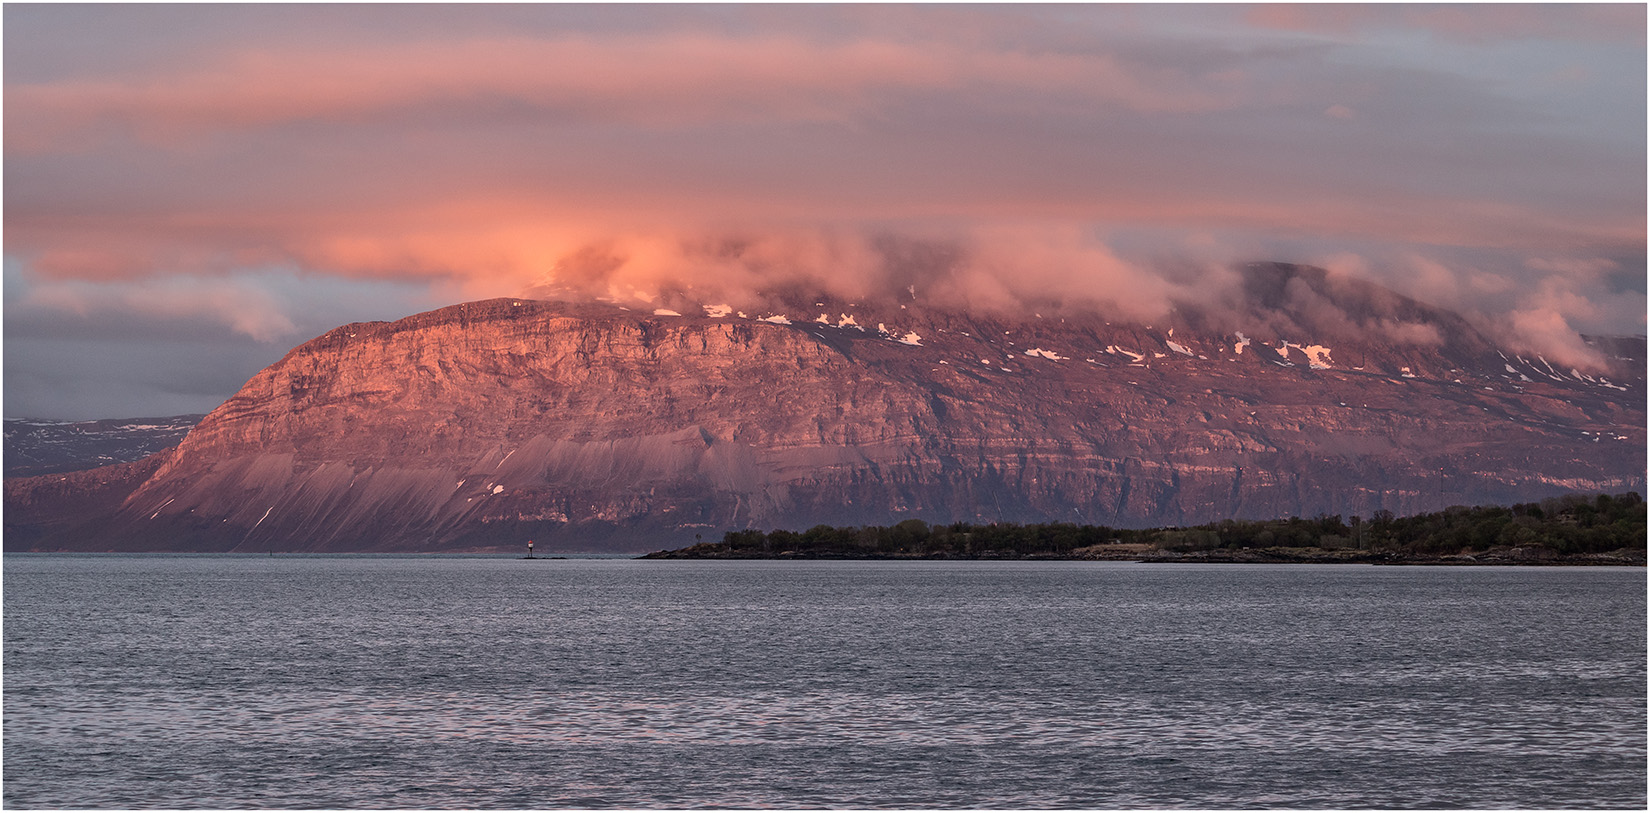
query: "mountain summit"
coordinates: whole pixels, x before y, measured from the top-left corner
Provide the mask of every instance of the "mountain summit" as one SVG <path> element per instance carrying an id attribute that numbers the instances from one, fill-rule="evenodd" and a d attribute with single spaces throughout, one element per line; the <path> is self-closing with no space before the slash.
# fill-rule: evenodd
<path id="1" fill-rule="evenodd" d="M 1234 518 L 1422 512 L 1459 504 L 1527 501 L 1566 492 L 1643 490 L 1645 479 L 1644 342 L 1596 342 L 1612 369 L 1579 370 L 1501 349 L 1458 316 L 1368 284 L 1335 279 L 1318 270 L 1271 264 L 1247 268 L 1242 299 L 1217 312 L 1184 309 L 1150 326 L 1078 314 L 979 315 L 909 303 L 873 306 L 808 297 L 783 311 L 744 311 L 715 302 L 674 310 L 500 299 L 451 306 L 397 321 L 348 324 L 295 348 L 204 419 L 174 451 L 121 467 L 7 482 L 7 549 L 342 551 L 517 549 L 530 538 L 543 550 L 647 550 L 739 529 L 898 522 L 1064 521 L 1140 527 Z"/>

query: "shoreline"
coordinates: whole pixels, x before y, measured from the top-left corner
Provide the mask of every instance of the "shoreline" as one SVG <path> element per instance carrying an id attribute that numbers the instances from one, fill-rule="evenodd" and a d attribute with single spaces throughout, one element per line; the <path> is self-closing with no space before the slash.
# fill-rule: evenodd
<path id="1" fill-rule="evenodd" d="M 635 557 L 642 560 L 773 561 L 828 560 L 833 561 L 1097 561 L 1178 564 L 1362 564 L 1384 566 L 1480 567 L 1484 566 L 1647 567 L 1643 552 L 1623 551 L 1598 554 L 1546 555 L 1515 549 L 1506 553 L 1494 552 L 1448 556 L 1418 556 L 1398 553 L 1293 549 L 1241 549 L 1186 552 L 1164 551 L 1086 551 L 1079 555 L 1040 554 L 1004 555 L 910 554 L 869 554 L 862 552 L 806 552 L 784 551 L 768 554 L 687 548 L 673 551 L 657 551 Z"/>

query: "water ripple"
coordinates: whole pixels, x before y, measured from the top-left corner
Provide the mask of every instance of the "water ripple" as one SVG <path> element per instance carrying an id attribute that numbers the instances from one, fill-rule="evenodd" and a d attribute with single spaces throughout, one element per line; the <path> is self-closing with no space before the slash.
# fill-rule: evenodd
<path id="1" fill-rule="evenodd" d="M 1645 613 L 1642 571 L 1391 571 L 1374 568 L 1197 568 L 950 563 L 569 563 L 560 570 L 526 570 L 503 560 L 6 558 L 4 800 L 7 807 L 228 808 L 706 808 L 1119 807 L 1640 808 L 1646 801 Z"/>

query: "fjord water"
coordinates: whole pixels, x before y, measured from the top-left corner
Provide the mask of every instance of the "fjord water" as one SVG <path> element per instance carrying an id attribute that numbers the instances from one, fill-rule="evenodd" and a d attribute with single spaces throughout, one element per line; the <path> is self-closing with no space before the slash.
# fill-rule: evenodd
<path id="1" fill-rule="evenodd" d="M 6 555 L 4 562 L 4 805 L 8 808 L 888 807 L 1643 807 L 1646 801 L 1646 583 L 1643 569 L 1180 565 L 1060 562 L 723 562 L 414 557 Z"/>

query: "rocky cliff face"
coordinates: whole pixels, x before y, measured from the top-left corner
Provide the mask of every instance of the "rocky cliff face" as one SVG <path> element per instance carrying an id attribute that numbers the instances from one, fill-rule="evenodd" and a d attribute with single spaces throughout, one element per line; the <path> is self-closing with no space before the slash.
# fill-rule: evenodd
<path id="1" fill-rule="evenodd" d="M 517 549 L 533 538 L 541 550 L 642 550 L 718 537 L 726 529 L 886 523 L 914 515 L 932 521 L 1065 521 L 1135 526 L 1325 513 L 1420 512 L 1460 504 L 1524 501 L 1568 491 L 1643 490 L 1645 473 L 1643 345 L 1610 346 L 1614 371 L 1574 371 L 1498 349 L 1459 318 L 1370 286 L 1348 286 L 1309 269 L 1267 265 L 1250 271 L 1249 321 L 1188 310 L 1151 327 L 1067 314 L 1013 320 L 924 309 L 917 301 L 876 307 L 812 299 L 782 313 L 736 311 L 711 304 L 688 314 L 505 299 L 454 306 L 391 323 L 348 324 L 294 349 L 205 419 L 113 509 L 27 541 L 38 548 L 286 551 Z M 8 485 L 8 526 L 33 492 L 23 481 Z"/>

